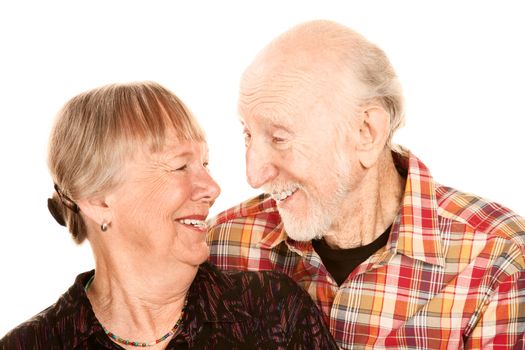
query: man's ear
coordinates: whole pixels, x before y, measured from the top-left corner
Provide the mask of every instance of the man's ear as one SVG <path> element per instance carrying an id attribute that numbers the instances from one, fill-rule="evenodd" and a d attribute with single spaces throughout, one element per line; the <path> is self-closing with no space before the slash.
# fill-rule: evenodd
<path id="1" fill-rule="evenodd" d="M 361 164 L 365 168 L 370 168 L 376 163 L 385 147 L 388 137 L 390 129 L 390 115 L 380 105 L 372 104 L 363 109 L 359 116 L 359 135 L 356 147 L 358 158 Z"/>
<path id="2" fill-rule="evenodd" d="M 107 203 L 105 196 L 101 196 L 97 197 L 79 200 L 77 204 L 78 204 L 83 215 L 98 225 L 100 225 L 104 222 L 111 222 L 112 214 L 111 208 Z"/>

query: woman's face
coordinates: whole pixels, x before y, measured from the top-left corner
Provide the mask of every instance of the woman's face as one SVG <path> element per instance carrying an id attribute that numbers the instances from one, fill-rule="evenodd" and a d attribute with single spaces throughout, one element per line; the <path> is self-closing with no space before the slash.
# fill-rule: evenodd
<path id="1" fill-rule="evenodd" d="M 207 259 L 209 251 L 205 241 L 207 229 L 204 221 L 212 204 L 220 193 L 220 189 L 210 175 L 207 168 L 208 155 L 206 142 L 179 141 L 172 133 L 163 150 L 155 153 L 147 152 L 138 152 L 134 159 L 127 162 L 123 171 L 123 183 L 108 196 L 108 204 L 112 209 L 111 228 L 109 233 L 121 235 L 125 243 L 125 249 L 133 249 L 143 258 L 148 258 L 150 262 L 160 258 L 166 264 L 165 258 L 191 265 L 199 265 Z"/>

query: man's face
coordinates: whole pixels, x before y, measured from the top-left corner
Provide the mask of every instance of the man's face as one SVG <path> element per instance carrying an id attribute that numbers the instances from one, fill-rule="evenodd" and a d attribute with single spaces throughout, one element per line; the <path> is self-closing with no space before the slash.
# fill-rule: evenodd
<path id="1" fill-rule="evenodd" d="M 239 109 L 246 139 L 246 162 L 248 183 L 255 188 L 262 188 L 275 199 L 287 233 L 292 239 L 304 241 L 322 237 L 325 232 L 336 224 L 343 203 L 347 198 L 352 185 L 351 174 L 355 161 L 351 156 L 351 138 L 341 122 L 341 117 L 328 96 L 332 93 L 324 86 L 302 76 L 300 72 L 280 76 L 267 77 L 250 76 L 242 81 Z"/>

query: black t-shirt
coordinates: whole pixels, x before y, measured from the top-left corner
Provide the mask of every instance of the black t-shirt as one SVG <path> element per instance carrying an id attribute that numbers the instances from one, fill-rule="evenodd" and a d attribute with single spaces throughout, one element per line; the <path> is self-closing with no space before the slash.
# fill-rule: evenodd
<path id="1" fill-rule="evenodd" d="M 335 280 L 339 286 L 344 282 L 349 275 L 356 267 L 381 248 L 387 244 L 391 227 L 390 225 L 385 231 L 385 232 L 374 241 L 367 245 L 348 249 L 333 249 L 326 243 L 324 239 L 318 240 L 312 240 L 313 247 L 321 258 L 323 263 L 331 275 Z"/>

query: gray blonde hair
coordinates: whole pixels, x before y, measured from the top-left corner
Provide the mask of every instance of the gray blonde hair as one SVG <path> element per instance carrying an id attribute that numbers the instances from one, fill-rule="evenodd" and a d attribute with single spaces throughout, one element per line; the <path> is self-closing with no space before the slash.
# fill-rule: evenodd
<path id="1" fill-rule="evenodd" d="M 87 235 L 86 225 L 75 204 L 76 200 L 96 196 L 114 188 L 119 182 L 124 161 L 132 158 L 134 153 L 147 147 L 152 153 L 161 150 L 165 144 L 167 132 L 172 128 L 181 140 L 205 141 L 204 132 L 182 101 L 170 91 L 155 82 L 139 82 L 126 84 L 113 84 L 91 90 L 74 97 L 66 103 L 59 113 L 51 133 L 48 154 L 48 165 L 56 190 L 49 202 L 50 210 L 57 221 L 67 226 L 77 244 L 83 242 Z"/>

